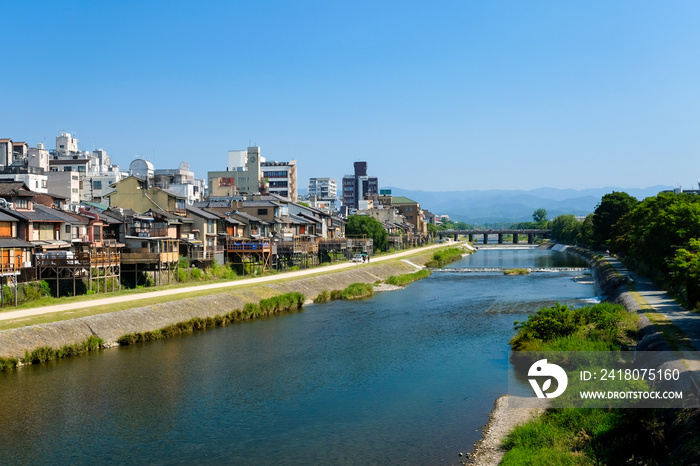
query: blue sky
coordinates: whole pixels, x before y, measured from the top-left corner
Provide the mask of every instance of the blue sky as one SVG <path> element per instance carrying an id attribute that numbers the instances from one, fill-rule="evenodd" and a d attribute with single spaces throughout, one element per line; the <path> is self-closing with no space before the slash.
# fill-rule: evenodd
<path id="1" fill-rule="evenodd" d="M 124 170 L 135 156 L 145 157 L 159 168 L 172 168 L 186 160 L 200 179 L 209 171 L 226 169 L 227 151 L 258 144 L 267 160 L 298 160 L 300 189 L 312 176 L 340 178 L 352 171 L 352 162 L 365 159 L 381 185 L 430 191 L 484 189 L 643 187 L 660 184 L 690 188 L 700 176 L 700 3 L 691 1 L 436 1 L 432 2 L 236 1 L 11 2 L 2 4 L 6 25 L 0 32 L 5 63 L 0 81 L 4 103 L 0 124 L 0 136 L 53 147 L 61 129 L 77 135 L 82 149 L 104 148 Z"/>

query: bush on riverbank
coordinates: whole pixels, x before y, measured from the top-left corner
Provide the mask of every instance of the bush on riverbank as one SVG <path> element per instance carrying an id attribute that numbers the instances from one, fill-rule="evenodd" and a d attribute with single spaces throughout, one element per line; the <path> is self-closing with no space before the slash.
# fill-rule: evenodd
<path id="1" fill-rule="evenodd" d="M 609 303 L 601 303 L 576 309 L 557 303 L 555 306 L 538 310 L 535 314 L 529 316 L 527 321 L 514 323 L 518 332 L 510 341 L 513 351 L 602 351 L 617 350 L 622 346 L 632 344 L 635 340 L 638 318 L 636 314 L 630 313 L 622 306 Z"/>
<path id="2" fill-rule="evenodd" d="M 700 440 L 693 436 L 688 438 L 688 433 L 696 431 L 700 425 L 700 415 L 697 410 L 645 409 L 580 409 L 549 409 L 540 418 L 517 427 L 507 436 L 503 444 L 507 451 L 500 465 L 541 464 L 574 465 L 615 464 L 697 464 L 700 459 Z M 624 307 L 607 303 L 603 303 L 574 310 L 560 304 L 542 309 L 522 323 L 515 323 L 519 333 L 510 341 L 514 350 L 545 351 L 600 351 L 613 350 L 630 342 L 636 330 L 637 315 L 626 311 Z"/>
<path id="3" fill-rule="evenodd" d="M 313 302 L 318 304 L 321 303 L 325 303 L 330 301 L 331 299 L 331 294 L 328 290 L 324 290 L 315 297 L 317 298 L 314 298 Z"/>
<path id="4" fill-rule="evenodd" d="M 407 274 L 403 274 L 395 276 L 392 275 L 385 279 L 385 283 L 390 285 L 399 286 L 405 286 L 413 282 L 430 276 L 432 272 L 429 270 L 424 269 L 416 272 Z"/>
<path id="5" fill-rule="evenodd" d="M 449 248 L 436 251 L 433 255 L 433 259 L 425 263 L 426 267 L 435 268 L 442 267 L 447 264 L 459 260 L 465 252 L 462 248 Z"/>
<path id="6" fill-rule="evenodd" d="M 364 298 L 373 296 L 374 293 L 373 284 L 361 283 L 353 283 L 347 287 L 342 291 L 340 295 L 342 300 L 347 300 Z"/>
<path id="7" fill-rule="evenodd" d="M 244 320 L 267 316 L 282 312 L 301 309 L 306 298 L 301 292 L 291 292 L 261 300 L 257 303 L 246 303 L 242 310 L 235 310 L 227 314 L 201 318 L 197 317 L 152 331 L 126 334 L 117 339 L 117 343 L 125 346 L 141 342 L 157 340 L 180 334 L 193 332 L 226 325 Z"/>

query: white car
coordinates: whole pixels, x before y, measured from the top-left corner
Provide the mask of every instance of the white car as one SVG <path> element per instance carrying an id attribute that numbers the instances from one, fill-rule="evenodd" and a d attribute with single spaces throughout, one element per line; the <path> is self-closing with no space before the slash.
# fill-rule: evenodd
<path id="1" fill-rule="evenodd" d="M 355 263 L 363 263 L 364 261 L 363 255 L 361 254 L 355 254 L 352 259 L 352 262 Z"/>

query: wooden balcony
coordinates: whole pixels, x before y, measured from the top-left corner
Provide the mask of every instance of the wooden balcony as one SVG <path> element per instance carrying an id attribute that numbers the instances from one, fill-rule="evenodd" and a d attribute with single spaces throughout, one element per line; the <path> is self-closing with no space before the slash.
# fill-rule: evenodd
<path id="1" fill-rule="evenodd" d="M 226 248 L 227 252 L 271 252 L 271 247 L 269 239 L 255 239 L 233 238 L 227 239 Z"/>

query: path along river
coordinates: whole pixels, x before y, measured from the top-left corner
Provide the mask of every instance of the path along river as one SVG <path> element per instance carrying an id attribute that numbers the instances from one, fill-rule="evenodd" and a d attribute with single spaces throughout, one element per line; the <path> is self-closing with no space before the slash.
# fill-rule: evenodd
<path id="1" fill-rule="evenodd" d="M 513 322 L 526 319 L 527 314 L 557 301 L 579 305 L 595 298 L 593 286 L 573 279 L 582 272 L 547 272 L 505 277 L 502 273 L 436 273 L 399 291 L 380 293 L 369 300 L 311 305 L 299 312 L 136 346 L 120 348 L 0 374 L 0 464 L 457 464 L 459 451 L 469 451 L 480 435 L 496 398 L 507 391 L 507 343 L 513 332 Z M 539 250 L 484 250 L 450 265 L 456 267 L 579 267 L 585 264 L 560 252 Z"/>

